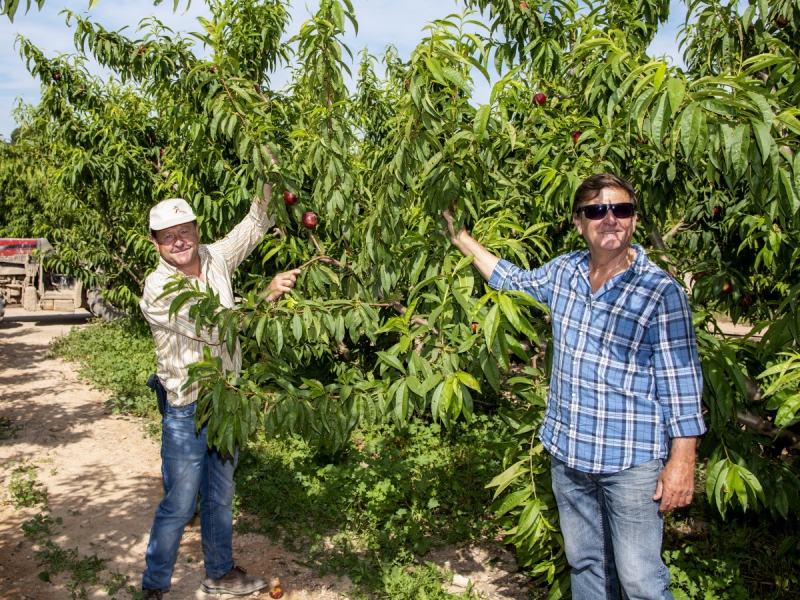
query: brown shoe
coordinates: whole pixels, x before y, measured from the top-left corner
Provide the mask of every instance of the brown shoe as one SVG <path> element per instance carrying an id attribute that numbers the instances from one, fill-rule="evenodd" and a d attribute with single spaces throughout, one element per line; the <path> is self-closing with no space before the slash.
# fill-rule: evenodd
<path id="1" fill-rule="evenodd" d="M 269 586 L 268 582 L 262 578 L 246 576 L 246 570 L 239 566 L 234 566 L 228 573 L 217 579 L 212 579 L 206 576 L 201 585 L 201 590 L 210 594 L 226 594 L 238 596 L 244 596 L 263 589 Z"/>

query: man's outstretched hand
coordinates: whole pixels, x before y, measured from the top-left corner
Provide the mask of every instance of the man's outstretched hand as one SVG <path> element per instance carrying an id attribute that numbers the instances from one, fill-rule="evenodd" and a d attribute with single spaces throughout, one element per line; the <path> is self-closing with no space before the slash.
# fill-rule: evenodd
<path id="1" fill-rule="evenodd" d="M 466 231 L 465 226 L 462 226 L 457 235 L 454 229 L 453 216 L 449 209 L 445 209 L 442 214 L 447 224 L 447 230 L 442 231 L 442 235 L 449 235 L 451 241 L 455 246 L 456 241 L 461 234 Z"/>
<path id="2" fill-rule="evenodd" d="M 283 295 L 291 290 L 295 285 L 297 276 L 300 274 L 300 269 L 293 269 L 288 271 L 279 273 L 275 275 L 266 289 L 267 293 L 265 299 L 271 302 L 279 300 Z"/>
<path id="3" fill-rule="evenodd" d="M 264 203 L 268 207 L 271 200 L 273 187 L 271 182 L 269 181 L 263 184 L 261 198 L 257 200 Z M 267 144 L 265 147 L 270 156 L 270 161 L 272 165 L 277 167 L 279 164 L 276 158 L 271 149 Z"/>

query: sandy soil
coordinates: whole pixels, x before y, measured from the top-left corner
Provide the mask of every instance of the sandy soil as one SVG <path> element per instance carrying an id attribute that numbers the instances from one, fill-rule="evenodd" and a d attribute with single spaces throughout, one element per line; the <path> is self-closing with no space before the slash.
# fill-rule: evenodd
<path id="1" fill-rule="evenodd" d="M 50 517 L 64 520 L 51 540 L 64 549 L 77 548 L 81 555 L 95 555 L 104 560 L 107 569 L 99 575 L 105 580 L 114 571 L 128 576 L 138 589 L 153 512 L 162 496 L 158 442 L 145 436 L 141 420 L 112 414 L 104 405 L 105 395 L 78 379 L 73 366 L 49 355 L 49 341 L 86 322 L 89 313 L 27 313 L 19 309 L 8 309 L 0 327 L 0 419 L 8 418 L 0 433 L 0 600 L 61 600 L 69 597 L 66 574 L 52 577 L 52 583 L 41 582 L 34 552 L 38 549 L 23 537 L 22 524 L 43 511 L 40 507 L 17 509 L 8 500 L 12 469 L 21 464 L 36 466 L 36 477 L 47 491 Z M 344 597 L 351 582 L 332 578 L 316 579 L 300 557 L 287 551 L 261 535 L 234 535 L 235 559 L 253 575 L 280 577 L 286 599 L 309 598 L 324 600 Z M 457 574 L 456 582 L 471 581 L 484 598 L 500 600 L 529 597 L 527 579 L 517 572 L 513 557 L 500 547 L 440 548 L 425 558 Z M 198 589 L 204 575 L 198 523 L 191 522 L 184 535 L 168 600 L 210 598 Z M 88 598 L 109 598 L 101 588 L 91 588 Z M 127 591 L 115 594 L 118 599 L 129 598 Z M 453 593 L 464 590 L 453 586 Z"/>

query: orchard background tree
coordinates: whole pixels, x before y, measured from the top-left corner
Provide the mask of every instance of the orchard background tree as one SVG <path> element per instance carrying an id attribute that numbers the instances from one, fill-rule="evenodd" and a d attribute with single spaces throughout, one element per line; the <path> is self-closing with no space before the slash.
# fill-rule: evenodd
<path id="1" fill-rule="evenodd" d="M 357 432 L 387 421 L 403 426 L 418 418 L 450 428 L 483 413 L 500 414 L 514 442 L 502 445 L 503 469 L 484 483 L 496 491 L 491 510 L 524 568 L 560 596 L 569 586 L 545 454 L 535 435 L 542 413 L 548 374 L 548 315 L 526 295 L 493 292 L 442 235 L 441 211 L 449 206 L 489 250 L 529 268 L 582 245 L 569 217 L 572 194 L 586 175 L 607 170 L 631 180 L 641 192 L 641 224 L 636 240 L 690 292 L 704 375 L 704 408 L 709 430 L 700 447 L 702 484 L 708 506 L 724 518 L 753 512 L 776 523 L 795 523 L 800 511 L 797 454 L 800 449 L 800 324 L 797 311 L 800 209 L 799 2 L 692 3 L 681 34 L 685 71 L 645 52 L 670 10 L 666 0 L 601 3 L 465 0 L 462 11 L 430 23 L 408 61 L 388 47 L 380 59 L 365 50 L 357 61 L 354 92 L 344 85 L 353 54 L 340 40 L 346 27 L 358 27 L 349 1 L 321 0 L 317 11 L 284 42 L 289 26 L 285 5 L 277 0 L 210 0 L 212 17 L 187 37 L 175 34 L 153 19 L 144 21 L 135 39 L 68 12 L 76 43 L 75 56 L 46 57 L 24 38 L 18 44 L 31 73 L 42 81 L 42 101 L 20 109 L 18 140 L 3 148 L 1 231 L 47 235 L 58 251 L 59 270 L 106 288 L 109 299 L 131 310 L 157 257 L 147 241 L 146 214 L 153 200 L 180 194 L 195 206 L 204 240 L 219 238 L 239 220 L 264 182 L 275 182 L 277 225 L 236 277 L 242 300 L 235 309 L 222 309 L 212 291 L 203 294 L 176 281 L 173 309 L 188 301 L 199 324 L 217 323 L 230 345 L 241 340 L 246 366 L 237 378 L 209 358 L 191 369 L 204 388 L 198 418 L 209 419 L 210 442 L 228 450 L 263 430 L 270 437 L 300 436 L 326 457 L 342 452 Z M 295 292 L 275 305 L 260 297 L 267 273 L 301 267 Z M 752 334 L 737 339 L 721 334 L 720 318 L 753 325 Z M 88 76 L 83 65 L 90 57 L 116 74 L 110 84 Z M 282 90 L 271 89 L 270 75 L 283 64 L 293 67 L 292 81 Z M 476 77 L 488 80 L 496 79 L 485 105 L 471 99 Z M 211 49 L 210 59 L 198 58 L 196 43 Z"/>

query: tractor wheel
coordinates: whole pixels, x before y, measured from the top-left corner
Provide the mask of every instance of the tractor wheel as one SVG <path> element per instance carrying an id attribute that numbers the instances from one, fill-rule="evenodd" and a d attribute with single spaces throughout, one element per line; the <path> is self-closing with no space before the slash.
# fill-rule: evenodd
<path id="1" fill-rule="evenodd" d="M 126 316 L 125 312 L 118 309 L 104 300 L 101 288 L 91 288 L 86 294 L 87 302 L 89 311 L 96 317 L 102 319 L 107 322 Z"/>

